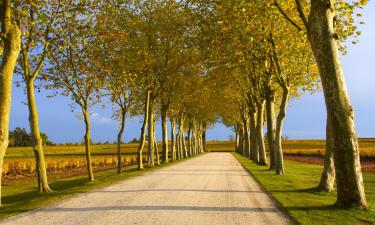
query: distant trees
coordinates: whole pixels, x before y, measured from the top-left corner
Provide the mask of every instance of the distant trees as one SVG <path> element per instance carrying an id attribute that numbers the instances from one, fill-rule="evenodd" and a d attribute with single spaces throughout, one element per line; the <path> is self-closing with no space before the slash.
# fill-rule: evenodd
<path id="1" fill-rule="evenodd" d="M 14 130 L 9 132 L 9 146 L 12 147 L 30 147 L 34 146 L 32 134 L 27 132 L 25 128 L 16 127 Z M 47 145 L 50 146 L 54 145 L 54 143 L 48 140 L 48 138 L 47 134 L 41 132 L 40 135 L 42 140 L 42 144 L 43 146 Z"/>

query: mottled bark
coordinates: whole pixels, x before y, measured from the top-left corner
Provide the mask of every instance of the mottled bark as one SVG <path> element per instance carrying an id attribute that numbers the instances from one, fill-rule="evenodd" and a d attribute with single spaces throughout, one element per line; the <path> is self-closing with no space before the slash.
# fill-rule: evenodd
<path id="1" fill-rule="evenodd" d="M 153 141 L 154 145 L 153 147 L 155 155 L 156 162 L 155 162 L 159 167 L 160 163 L 160 157 L 158 148 L 156 138 L 156 121 L 154 116 L 153 123 L 153 132 L 152 130 L 153 137 Z"/>
<path id="2" fill-rule="evenodd" d="M 243 122 L 243 144 L 242 155 L 246 157 L 250 157 L 249 152 L 250 154 L 250 141 L 249 136 L 248 119 L 246 117 L 242 117 Z"/>
<path id="3" fill-rule="evenodd" d="M 180 160 L 181 158 L 181 144 L 180 146 L 181 142 L 180 133 L 177 133 L 176 140 L 176 148 L 177 160 Z"/>
<path id="4" fill-rule="evenodd" d="M 171 137 L 172 153 L 172 162 L 176 161 L 176 146 L 175 139 L 176 141 L 175 134 L 176 124 L 174 119 L 172 118 L 170 119 L 171 125 L 171 135 L 170 139 Z"/>
<path id="5" fill-rule="evenodd" d="M 3 47 L 2 58 L 0 68 L 0 100 L 1 104 L 0 111 L 0 206 L 1 204 L 1 182 L 3 163 L 4 158 L 6 150 L 8 146 L 9 140 L 9 127 L 10 111 L 11 103 L 12 85 L 12 81 L 14 70 L 20 50 L 20 45 L 21 41 L 20 36 L 20 29 L 16 25 L 12 23 L 11 18 L 11 11 L 10 0 L 2 0 L 2 12 L 0 12 L 2 17 L 1 26 L 1 36 L 3 43 Z"/>
<path id="6" fill-rule="evenodd" d="M 281 175 L 285 174 L 282 145 L 282 130 L 286 115 L 287 104 L 289 97 L 289 88 L 285 85 L 282 89 L 282 97 L 277 118 L 276 124 L 275 145 L 275 154 L 276 162 L 275 160 L 276 168 L 276 173 L 277 175 Z"/>
<path id="7" fill-rule="evenodd" d="M 199 133 L 199 154 L 203 153 L 204 152 L 203 141 L 203 134 L 201 130 Z"/>
<path id="8" fill-rule="evenodd" d="M 337 200 L 336 205 L 343 208 L 356 207 L 363 208 L 367 208 L 367 204 L 366 200 L 360 163 L 359 148 L 354 125 L 354 112 L 348 95 L 340 60 L 338 52 L 338 45 L 337 36 L 334 25 L 334 19 L 336 15 L 335 0 L 316 0 L 310 2 L 311 6 L 308 24 L 305 23 L 308 28 L 308 36 L 318 65 L 326 104 L 327 112 L 330 116 L 332 127 L 332 132 L 334 159 L 336 173 L 337 191 Z M 303 18 L 302 12 L 301 17 Z"/>
<path id="9" fill-rule="evenodd" d="M 143 151 L 145 144 L 146 138 L 146 134 L 148 119 L 149 111 L 150 95 L 150 91 L 148 91 L 146 95 L 146 102 L 144 108 L 144 117 L 143 124 L 141 130 L 140 143 L 138 149 L 138 169 L 140 170 L 144 168 L 143 163 Z"/>
<path id="10" fill-rule="evenodd" d="M 209 150 L 207 148 L 206 138 L 206 134 L 207 124 L 204 122 L 202 125 L 202 141 L 203 151 L 205 152 L 209 152 Z"/>
<path id="11" fill-rule="evenodd" d="M 326 132 L 326 152 L 324 162 L 324 168 L 321 177 L 320 182 L 317 188 L 318 190 L 322 191 L 331 192 L 334 190 L 335 178 L 334 157 L 333 151 L 333 147 L 332 130 L 332 126 L 329 121 L 329 116 L 327 117 Z"/>
<path id="12" fill-rule="evenodd" d="M 239 127 L 238 136 L 238 141 L 239 139 L 238 148 L 238 152 L 239 154 L 243 154 L 243 131 L 242 126 L 240 129 Z"/>
<path id="13" fill-rule="evenodd" d="M 192 133 L 193 139 L 193 155 L 197 155 L 197 141 L 196 132 L 194 128 Z"/>
<path id="14" fill-rule="evenodd" d="M 89 113 L 88 108 L 84 106 L 82 110 L 84 118 L 85 126 L 85 136 L 84 134 L 85 146 L 86 164 L 88 175 L 89 182 L 90 181 L 94 181 L 94 176 L 91 161 L 91 138 L 90 134 L 91 130 L 90 128 Z"/>
<path id="15" fill-rule="evenodd" d="M 184 157 L 187 158 L 189 157 L 188 150 L 186 142 L 185 132 L 183 130 L 182 136 L 182 140 L 184 153 Z"/>
<path id="16" fill-rule="evenodd" d="M 240 141 L 240 136 L 238 126 L 236 128 L 236 132 L 235 143 L 236 143 L 235 147 L 235 151 L 238 153 L 240 153 L 239 149 Z"/>
<path id="17" fill-rule="evenodd" d="M 259 160 L 258 164 L 261 165 L 267 165 L 266 150 L 264 140 L 263 130 L 264 120 L 264 111 L 265 101 L 263 100 L 257 104 L 257 121 L 256 130 L 257 140 L 259 155 Z"/>
<path id="18" fill-rule="evenodd" d="M 158 165 L 160 165 L 159 152 L 157 144 L 157 141 L 155 137 L 154 140 L 154 147 L 155 151 L 156 165 L 160 166 Z"/>
<path id="19" fill-rule="evenodd" d="M 270 170 L 274 170 L 276 168 L 275 164 L 276 159 L 275 154 L 275 119 L 274 102 L 274 98 L 273 93 L 269 93 L 269 94 L 266 99 L 266 103 L 267 127 L 267 137 L 270 155 Z"/>
<path id="20" fill-rule="evenodd" d="M 257 141 L 257 137 L 256 132 L 257 134 L 256 127 L 256 123 L 255 116 L 256 118 L 256 113 L 252 112 L 249 113 L 250 121 L 250 131 L 251 143 L 250 141 L 251 147 L 251 153 L 252 159 L 255 163 L 259 163 L 259 153 Z"/>
<path id="21" fill-rule="evenodd" d="M 34 82 L 35 76 L 26 80 L 27 97 L 28 103 L 29 117 L 29 121 L 31 133 L 33 144 L 33 149 L 36 162 L 36 174 L 38 182 L 39 192 L 50 192 L 51 190 L 49 186 L 47 176 L 45 159 L 44 155 L 42 139 L 40 133 L 39 120 L 35 98 L 34 86 Z"/>

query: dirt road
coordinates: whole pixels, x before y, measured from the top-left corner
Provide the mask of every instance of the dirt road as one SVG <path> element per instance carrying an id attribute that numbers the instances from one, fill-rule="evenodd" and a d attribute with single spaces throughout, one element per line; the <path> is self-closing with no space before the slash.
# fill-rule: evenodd
<path id="1" fill-rule="evenodd" d="M 186 224 L 196 225 L 200 224 L 215 225 L 243 224 L 266 225 L 275 224 L 279 225 L 288 224 L 288 219 L 275 205 L 273 201 L 264 193 L 253 179 L 230 153 L 210 153 L 137 177 L 133 178 L 111 186 L 84 194 L 81 194 L 52 206 L 32 211 L 0 222 L 0 224 L 44 224 L 48 225 L 83 224 L 98 224 L 102 225 L 115 224 L 157 224 L 164 225 L 171 224 L 175 225 Z"/>

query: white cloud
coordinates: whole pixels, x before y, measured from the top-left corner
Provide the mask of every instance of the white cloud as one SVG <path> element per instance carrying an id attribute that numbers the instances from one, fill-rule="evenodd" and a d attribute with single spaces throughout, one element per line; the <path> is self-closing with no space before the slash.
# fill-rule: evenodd
<path id="1" fill-rule="evenodd" d="M 98 113 L 94 111 L 95 112 L 92 112 L 90 116 L 90 121 L 91 119 L 92 123 L 99 124 L 111 124 L 115 121 L 110 118 L 109 118 L 105 116 L 103 116 Z"/>

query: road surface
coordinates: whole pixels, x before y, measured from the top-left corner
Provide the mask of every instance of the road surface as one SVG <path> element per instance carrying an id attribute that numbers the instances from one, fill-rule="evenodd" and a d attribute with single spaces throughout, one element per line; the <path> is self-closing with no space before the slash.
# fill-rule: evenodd
<path id="1" fill-rule="evenodd" d="M 96 224 L 100 225 L 117 224 L 144 224 L 151 225 L 155 224 L 166 225 L 170 224 L 177 225 L 197 225 L 201 224 L 210 225 L 248 224 L 261 225 L 269 225 L 274 224 L 281 225 L 289 223 L 288 219 L 276 206 L 272 199 L 264 193 L 256 182 L 230 153 L 210 153 L 189 160 L 112 185 L 105 188 L 78 195 L 74 197 L 51 206 L 26 213 L 1 221 L 0 224 L 14 225 L 19 224 L 43 224 L 47 225 L 84 224 Z"/>

